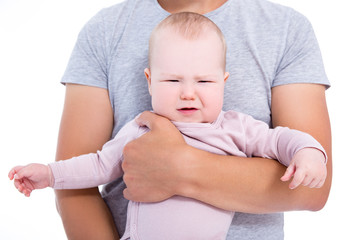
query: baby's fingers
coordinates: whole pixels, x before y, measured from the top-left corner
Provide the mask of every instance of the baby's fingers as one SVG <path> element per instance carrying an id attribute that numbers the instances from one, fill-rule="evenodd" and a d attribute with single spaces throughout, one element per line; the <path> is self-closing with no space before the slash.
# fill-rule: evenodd
<path id="1" fill-rule="evenodd" d="M 294 174 L 295 172 L 295 167 L 292 163 L 291 165 L 289 165 L 284 174 L 281 178 L 281 181 L 289 181 Z"/>
<path id="2" fill-rule="evenodd" d="M 309 186 L 311 188 L 320 188 L 324 185 L 325 179 L 321 179 L 319 180 L 314 181 L 316 180 L 314 180 Z"/>
<path id="3" fill-rule="evenodd" d="M 15 180 L 14 183 L 15 187 L 20 193 L 24 193 L 25 189 L 25 186 L 22 184 L 23 183 L 17 180 Z"/>
<path id="4" fill-rule="evenodd" d="M 316 187 L 316 188 L 320 188 L 324 185 L 325 181 L 325 179 L 324 179 L 321 181 L 320 182 Z"/>
<path id="5" fill-rule="evenodd" d="M 13 180 L 15 174 L 15 170 L 12 169 L 11 171 L 10 169 L 10 173 L 9 171 L 8 176 L 10 180 Z"/>
<path id="6" fill-rule="evenodd" d="M 24 167 L 22 166 L 17 166 L 13 168 L 12 168 L 9 173 L 8 176 L 10 180 L 13 180 L 17 172 L 22 168 Z"/>
<path id="7" fill-rule="evenodd" d="M 317 178 L 313 179 L 312 182 L 307 186 L 310 188 L 316 188 L 319 183 L 319 179 L 315 179 Z"/>
<path id="8" fill-rule="evenodd" d="M 29 197 L 31 192 L 32 192 L 32 189 L 30 189 L 22 182 L 24 181 L 18 180 L 15 179 L 14 184 L 16 189 L 21 193 L 28 197 Z"/>
<path id="9" fill-rule="evenodd" d="M 294 189 L 300 185 L 303 181 L 305 177 L 305 175 L 302 171 L 298 169 L 294 175 L 292 182 L 289 184 L 289 188 L 292 189 Z"/>
<path id="10" fill-rule="evenodd" d="M 303 180 L 301 184 L 304 186 L 309 187 L 311 186 L 309 185 L 312 185 L 314 181 L 319 181 L 314 178 L 308 175 L 306 175 Z"/>

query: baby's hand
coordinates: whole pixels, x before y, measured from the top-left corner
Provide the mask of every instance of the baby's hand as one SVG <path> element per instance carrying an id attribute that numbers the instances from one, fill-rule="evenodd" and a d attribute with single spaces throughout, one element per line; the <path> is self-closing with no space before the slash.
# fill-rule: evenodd
<path id="1" fill-rule="evenodd" d="M 51 170 L 49 166 L 41 164 L 30 164 L 26 166 L 16 166 L 9 172 L 8 176 L 12 181 L 14 178 L 14 184 L 17 189 L 26 196 L 29 197 L 31 193 L 34 189 L 40 189 L 52 186 L 53 179 Z"/>
<path id="2" fill-rule="evenodd" d="M 327 172 L 324 153 L 319 150 L 314 148 L 304 148 L 296 153 L 285 173 L 281 178 L 282 181 L 289 181 L 293 176 L 293 179 L 289 185 L 289 189 L 294 189 L 300 185 L 307 186 L 311 188 L 318 188 L 322 187 L 325 181 L 327 174 Z"/>

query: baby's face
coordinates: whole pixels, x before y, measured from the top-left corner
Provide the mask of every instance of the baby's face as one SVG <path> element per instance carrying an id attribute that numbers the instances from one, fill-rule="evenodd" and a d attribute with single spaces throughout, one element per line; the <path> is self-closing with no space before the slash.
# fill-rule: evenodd
<path id="1" fill-rule="evenodd" d="M 160 32 L 160 36 L 156 38 L 151 56 L 151 69 L 145 69 L 145 74 L 148 80 L 150 93 L 152 97 L 152 104 L 154 112 L 164 116 L 173 121 L 184 122 L 214 122 L 222 109 L 223 101 L 224 85 L 229 73 L 225 73 L 224 64 L 224 50 L 221 41 L 216 33 L 212 32 L 195 40 L 188 40 L 167 30 Z"/>

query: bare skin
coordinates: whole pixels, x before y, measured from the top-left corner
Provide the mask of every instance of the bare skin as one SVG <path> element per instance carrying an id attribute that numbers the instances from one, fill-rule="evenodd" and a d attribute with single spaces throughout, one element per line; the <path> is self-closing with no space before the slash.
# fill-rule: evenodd
<path id="1" fill-rule="evenodd" d="M 319 189 L 310 189 L 306 187 L 300 187 L 295 190 L 290 190 L 287 184 L 279 180 L 286 168 L 276 161 L 258 158 L 251 159 L 228 156 L 221 156 L 215 155 L 195 149 L 185 144 L 181 136 L 168 120 L 152 114 L 147 113 L 142 116 L 142 123 L 153 129 L 149 133 L 127 145 L 125 149 L 124 176 L 128 188 L 124 191 L 125 197 L 132 200 L 147 202 L 163 200 L 176 194 L 194 198 L 224 209 L 253 213 L 266 213 L 297 210 L 320 210 L 326 203 L 331 184 L 331 147 L 330 128 L 323 86 L 310 84 L 296 84 L 277 87 L 273 89 L 273 101 L 272 105 L 274 125 L 287 126 L 307 132 L 314 136 L 324 147 L 328 154 L 328 176 L 324 186 Z M 76 85 L 67 85 L 67 91 L 64 112 L 60 130 L 57 159 L 65 159 L 71 156 L 93 151 L 100 148 L 110 137 L 112 125 L 112 113 L 106 90 Z M 57 191 L 57 204 L 69 239 L 117 239 L 116 231 L 112 218 L 97 189 Z M 141 159 L 141 151 L 146 152 L 147 159 Z M 156 171 L 148 170 L 150 164 Z M 88 124 L 75 124 L 84 121 Z M 91 99 L 98 99 L 94 104 Z M 185 159 L 191 163 L 183 163 Z"/>
<path id="2" fill-rule="evenodd" d="M 127 145 L 124 150 L 125 159 L 123 165 L 125 173 L 124 178 L 127 188 L 124 192 L 125 197 L 131 200 L 145 202 L 160 201 L 174 195 L 180 195 L 197 199 L 223 209 L 251 213 L 267 213 L 297 210 L 309 210 L 314 211 L 322 209 L 327 200 L 331 184 L 331 147 L 330 127 L 324 92 L 324 86 L 311 84 L 297 84 L 273 88 L 273 104 L 272 102 L 274 124 L 289 127 L 307 132 L 312 135 L 323 145 L 329 156 L 328 165 L 328 177 L 323 187 L 319 189 L 312 189 L 301 187 L 295 190 L 289 190 L 289 183 L 279 181 L 286 168 L 276 161 L 258 158 L 244 158 L 229 156 L 219 156 L 193 148 L 185 144 L 177 130 L 165 119 L 149 112 L 144 113 L 139 121 L 143 125 L 148 126 L 152 131 Z"/>
<path id="3" fill-rule="evenodd" d="M 273 160 L 257 158 L 252 159 L 215 155 L 192 148 L 185 144 L 177 131 L 166 119 L 147 113 L 142 116 L 142 123 L 152 129 L 149 133 L 126 146 L 124 167 L 125 171 L 125 180 L 128 186 L 124 193 L 128 199 L 143 201 L 155 201 L 168 198 L 175 194 L 196 198 L 200 200 L 225 209 L 253 213 L 266 213 L 297 210 L 320 210 L 326 203 L 331 185 L 332 170 L 330 125 L 323 86 L 312 84 L 298 84 L 275 87 L 272 91 L 272 114 L 274 126 L 287 126 L 307 132 L 317 139 L 324 147 L 329 157 L 327 165 L 327 180 L 321 189 L 310 189 L 306 187 L 300 187 L 295 190 L 290 190 L 287 183 L 279 180 L 285 171 L 285 167 Z M 69 158 L 73 156 L 98 150 L 110 138 L 113 124 L 113 115 L 107 91 L 103 89 L 84 86 L 67 84 L 67 90 L 58 143 L 57 160 Z M 111 214 L 102 199 L 97 188 L 85 190 L 66 190 L 56 191 L 57 206 L 69 239 L 119 239 Z M 191 1 L 187 0 L 159 0 L 160 5 L 169 12 L 190 11 L 201 13 L 209 12 L 222 5 L 226 1 L 206 0 Z M 143 166 L 145 160 L 140 157 L 139 151 L 146 152 L 147 159 L 157 171 L 148 171 Z M 184 158 L 192 164 L 184 163 Z M 156 167 L 162 166 L 163 172 Z"/>
<path id="4" fill-rule="evenodd" d="M 66 159 L 70 157 L 90 152 L 94 152 L 102 147 L 105 142 L 108 141 L 111 135 L 113 124 L 113 115 L 107 91 L 103 89 L 77 85 L 67 84 L 66 91 L 65 104 L 59 134 L 59 138 L 56 157 L 57 160 Z M 82 190 L 69 190 L 55 191 L 57 207 L 63 223 L 68 239 L 73 240 L 90 239 L 119 239 L 112 217 L 97 188 Z M 215 9 L 226 1 L 204 1 L 172 1 L 167 0 L 165 1 L 159 1 L 163 8 L 170 12 L 188 11 L 201 12 L 205 13 Z"/>
<path id="5" fill-rule="evenodd" d="M 66 90 L 65 103 L 60 127 L 57 151 L 56 160 L 67 159 L 70 157 L 91 152 L 95 152 L 102 147 L 104 143 L 110 139 L 113 125 L 113 115 L 107 91 L 103 89 L 92 87 L 78 85 L 66 84 Z M 77 190 L 61 190 L 55 191 L 57 207 L 58 211 L 61 216 L 68 239 L 119 239 L 112 217 L 97 188 Z"/>

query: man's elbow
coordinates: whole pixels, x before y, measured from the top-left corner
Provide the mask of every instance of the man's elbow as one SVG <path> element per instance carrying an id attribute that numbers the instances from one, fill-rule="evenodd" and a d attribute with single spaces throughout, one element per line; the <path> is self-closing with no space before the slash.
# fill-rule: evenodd
<path id="1" fill-rule="evenodd" d="M 325 206 L 328 200 L 330 192 L 330 186 L 323 186 L 322 188 L 314 190 L 317 191 L 313 194 L 311 196 L 307 204 L 307 206 L 305 206 L 305 210 L 314 211 L 318 211 L 322 210 Z"/>
<path id="2" fill-rule="evenodd" d="M 325 206 L 327 201 L 327 198 L 323 197 L 318 199 L 317 200 L 312 202 L 310 205 L 308 210 L 311 211 L 318 211 L 322 210 Z"/>

